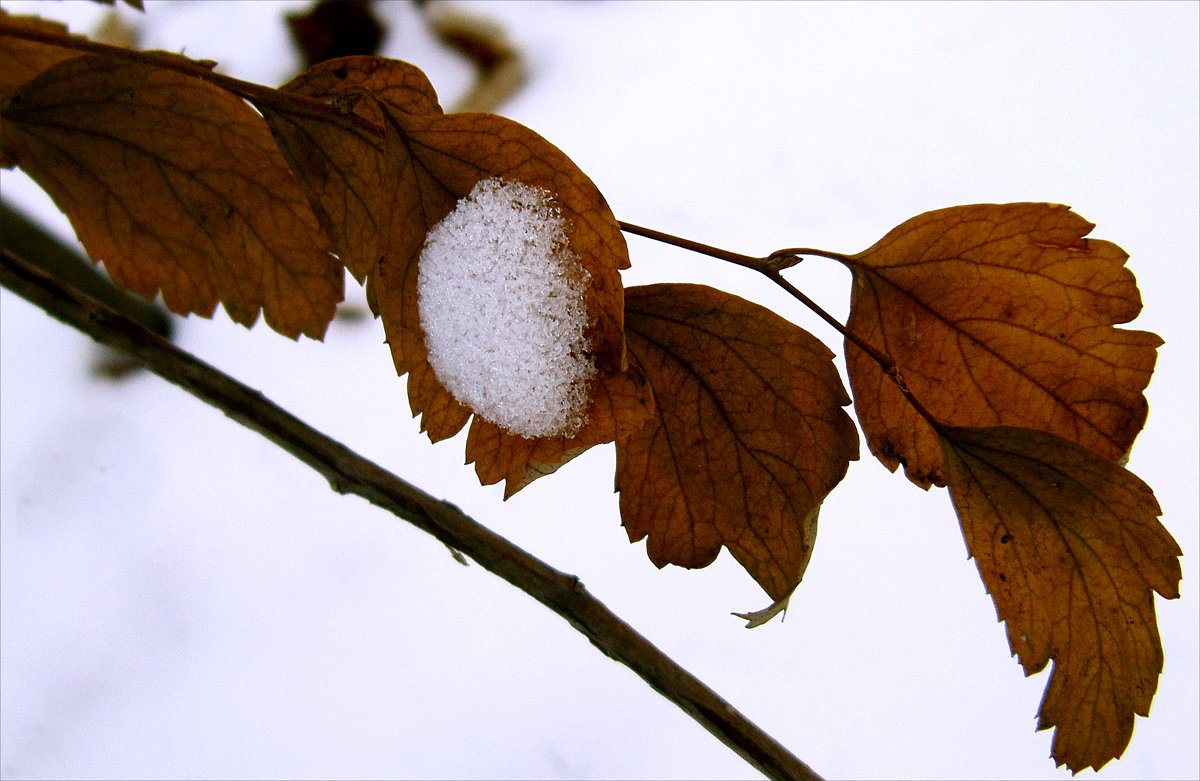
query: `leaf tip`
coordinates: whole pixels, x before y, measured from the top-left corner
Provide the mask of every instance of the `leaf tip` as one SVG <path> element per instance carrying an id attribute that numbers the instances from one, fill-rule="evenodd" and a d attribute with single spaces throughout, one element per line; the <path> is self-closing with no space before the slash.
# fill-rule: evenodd
<path id="1" fill-rule="evenodd" d="M 732 615 L 747 621 L 745 629 L 753 629 L 765 625 L 778 615 L 781 622 L 786 619 L 786 613 L 793 590 L 767 607 L 761 610 L 744 613 L 733 612 Z"/>

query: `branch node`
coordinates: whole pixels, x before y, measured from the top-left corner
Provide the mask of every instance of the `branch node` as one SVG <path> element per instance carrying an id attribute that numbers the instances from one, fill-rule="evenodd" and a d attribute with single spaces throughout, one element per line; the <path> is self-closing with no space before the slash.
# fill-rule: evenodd
<path id="1" fill-rule="evenodd" d="M 777 273 L 797 265 L 803 261 L 803 257 L 787 250 L 782 250 L 774 252 L 763 260 L 763 265 L 766 270 Z"/>

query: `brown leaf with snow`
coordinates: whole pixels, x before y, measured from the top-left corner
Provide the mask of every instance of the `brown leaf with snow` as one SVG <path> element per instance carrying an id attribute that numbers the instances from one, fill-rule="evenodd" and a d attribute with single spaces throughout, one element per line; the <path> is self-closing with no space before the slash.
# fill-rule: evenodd
<path id="1" fill-rule="evenodd" d="M 507 496 L 589 446 L 614 439 L 624 429 L 635 428 L 646 418 L 651 402 L 636 378 L 625 375 L 621 284 L 618 271 L 628 265 L 626 245 L 614 218 L 596 187 L 562 152 L 531 131 L 507 119 L 487 114 L 411 115 L 385 105 L 389 157 L 398 190 L 391 222 L 389 255 L 377 278 L 374 293 L 398 370 L 422 376 L 415 390 L 410 379 L 410 401 L 434 440 L 454 435 L 463 421 L 462 414 L 448 416 L 436 413 L 453 407 L 448 391 L 424 375 L 427 363 L 425 340 L 417 310 L 417 263 L 426 233 L 482 180 L 495 177 L 544 189 L 551 194 L 564 219 L 567 241 L 589 276 L 584 297 L 588 323 L 585 335 L 598 376 L 592 389 L 585 428 L 573 436 L 528 438 L 503 430 L 476 415 L 468 441 L 467 454 L 484 484 L 505 480 Z"/>
<path id="2" fill-rule="evenodd" d="M 450 392 L 429 364 L 427 341 L 418 306 L 419 261 L 429 233 L 484 179 L 519 183 L 545 192 L 562 217 L 565 241 L 584 269 L 587 359 L 596 366 L 584 428 L 558 436 L 523 436 L 476 414 L 466 451 L 484 484 L 505 480 L 507 495 L 594 444 L 608 441 L 645 420 L 652 402 L 639 378 L 626 374 L 623 331 L 623 301 L 619 270 L 629 265 L 624 239 L 614 217 L 596 187 L 562 152 L 529 129 L 507 119 L 487 114 L 442 114 L 431 87 L 420 71 L 403 63 L 367 57 L 351 57 L 324 63 L 303 73 L 285 89 L 321 99 L 342 113 L 340 117 L 318 108 L 306 113 L 285 102 L 261 104 L 284 150 L 306 186 L 316 212 L 355 276 L 366 277 L 370 302 L 381 317 L 398 373 L 409 375 L 409 402 L 433 441 L 454 436 L 477 410 Z"/>
<path id="3" fill-rule="evenodd" d="M 1064 207 L 1051 203 L 958 206 L 930 212 L 903 223 L 865 252 L 845 259 L 855 278 L 848 329 L 893 362 L 899 378 L 924 408 L 942 423 L 961 426 L 1013 425 L 1039 429 L 1069 439 L 1114 461 L 1128 451 L 1148 411 L 1142 393 L 1152 373 L 1161 339 L 1152 333 L 1112 328 L 1136 317 L 1142 305 L 1133 275 L 1124 266 L 1127 254 L 1111 242 L 1084 238 L 1094 226 Z M 946 482 L 940 439 L 875 362 L 847 340 L 847 364 L 857 412 L 872 452 L 892 470 L 903 462 L 909 479 L 923 487 Z"/>
<path id="4" fill-rule="evenodd" d="M 617 479 L 623 521 L 631 541 L 647 538 L 647 554 L 658 567 L 671 564 L 698 569 L 712 563 L 723 545 L 775 601 L 787 598 L 802 577 L 813 548 L 818 507 L 858 455 L 857 432 L 844 407 L 849 401 L 827 347 L 808 333 L 761 306 L 705 286 L 662 283 L 626 290 L 626 329 L 632 363 L 644 373 L 655 394 L 656 410 L 651 422 L 617 444 Z"/>
<path id="5" fill-rule="evenodd" d="M 592 400 L 588 413 L 588 421 L 580 431 L 569 437 L 544 437 L 533 439 L 508 434 L 491 422 L 475 417 L 468 434 L 468 452 L 474 452 L 477 472 L 484 485 L 505 480 L 505 499 L 535 479 L 550 474 L 593 445 L 622 440 L 643 428 L 654 409 L 655 401 L 651 387 L 637 369 L 632 367 L 627 371 L 605 377 L 591 389 Z"/>
<path id="6" fill-rule="evenodd" d="M 1180 547 L 1158 520 L 1160 509 L 1150 488 L 1119 465 L 1071 442 L 1044 432 L 1010 427 L 946 428 L 942 431 L 949 489 L 969 550 L 1006 626 L 1010 646 L 1029 676 L 1054 663 L 1039 713 L 1039 729 L 1056 728 L 1051 754 L 1075 773 L 1089 766 L 1098 769 L 1123 752 L 1132 734 L 1135 714 L 1147 717 L 1164 660 L 1155 617 L 1154 591 L 1167 598 L 1178 598 Z"/>

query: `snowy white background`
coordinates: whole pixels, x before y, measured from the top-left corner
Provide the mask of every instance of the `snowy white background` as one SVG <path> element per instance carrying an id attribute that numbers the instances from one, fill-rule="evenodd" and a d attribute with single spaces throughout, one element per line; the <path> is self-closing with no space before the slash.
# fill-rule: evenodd
<path id="1" fill-rule="evenodd" d="M 2 300 L 0 487 L 0 777 L 754 778 L 739 758 L 550 612 L 477 566 L 460 567 L 438 542 L 354 498 L 337 497 L 318 476 L 193 398 L 145 373 L 117 385 L 90 378 L 93 344 L 5 291 Z M 1198 761 L 1197 437 L 1198 44 L 1200 4 L 635 4 L 583 2 L 567 4 L 489 3 L 475 9 L 502 21 L 528 58 L 531 81 L 502 111 L 553 141 L 596 181 L 619 218 L 754 255 L 797 244 L 858 252 L 911 215 L 959 203 L 1049 200 L 1070 204 L 1129 252 L 1146 304 L 1134 326 L 1163 334 L 1149 417 L 1129 467 L 1156 489 L 1166 524 L 1186 552 L 1181 600 L 1156 602 L 1167 661 L 1150 719 L 1139 719 L 1130 749 L 1102 778 L 1198 778 Z M 376 322 L 334 323 L 325 342 L 293 344 L 263 328 L 247 332 L 220 315 L 181 323 L 177 343 L 253 386 L 324 431 L 463 510 L 559 569 L 579 575 L 594 594 L 828 778 L 1070 778 L 1048 759 L 1050 733 L 1033 731 L 1046 673 L 1024 680 L 965 548 L 945 491 L 921 492 L 865 455 L 825 504 L 814 560 L 784 622 L 750 632 L 729 611 L 762 608 L 769 601 L 726 554 L 705 571 L 656 570 L 619 527 L 611 447 L 599 447 L 505 503 L 462 465 L 462 438 L 432 447 L 417 432 Z M 299 67 L 274 3 L 148 3 L 143 44 L 219 60 L 229 74 L 279 84 Z M 774 308 L 837 347 L 832 330 L 750 273 L 632 237 L 629 284 L 668 280 L 706 281 Z M 447 105 L 469 84 L 468 66 L 433 42 L 407 3 L 381 8 L 391 30 L 384 52 L 424 67 Z M 829 262 L 809 259 L 790 278 L 841 317 L 848 303 L 849 275 Z M 69 236 L 70 228 L 20 172 L 2 173 L 3 192 Z M 34 9 L 87 30 L 104 9 L 49 2 Z"/>

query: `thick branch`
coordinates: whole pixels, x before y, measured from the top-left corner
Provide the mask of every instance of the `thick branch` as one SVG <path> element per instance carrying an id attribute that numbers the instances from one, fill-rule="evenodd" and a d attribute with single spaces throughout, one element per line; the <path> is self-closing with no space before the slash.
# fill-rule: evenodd
<path id="1" fill-rule="evenodd" d="M 451 504 L 437 500 L 314 429 L 249 388 L 162 339 L 135 322 L 43 272 L 4 248 L 0 272 L 2 284 L 52 315 L 102 343 L 129 353 L 157 374 L 217 408 L 241 424 L 267 438 L 323 476 L 336 492 L 359 496 L 422 529 L 549 607 L 584 635 L 605 654 L 633 670 L 664 697 L 674 703 L 769 778 L 819 781 L 819 776 L 700 681 L 669 658 L 589 594 L 577 577 L 559 572 L 472 520 Z"/>

